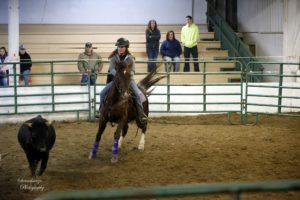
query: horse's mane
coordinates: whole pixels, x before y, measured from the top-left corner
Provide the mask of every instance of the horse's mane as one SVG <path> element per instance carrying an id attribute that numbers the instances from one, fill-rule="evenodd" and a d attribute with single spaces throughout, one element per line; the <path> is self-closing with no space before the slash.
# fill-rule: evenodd
<path id="1" fill-rule="evenodd" d="M 162 79 L 166 77 L 167 76 L 163 75 L 158 76 L 158 66 L 156 66 L 151 72 L 147 74 L 147 76 L 143 78 L 143 79 L 139 81 L 138 86 L 139 84 L 139 87 L 146 96 L 150 96 L 150 95 L 153 90 L 149 90 L 150 88 Z"/>

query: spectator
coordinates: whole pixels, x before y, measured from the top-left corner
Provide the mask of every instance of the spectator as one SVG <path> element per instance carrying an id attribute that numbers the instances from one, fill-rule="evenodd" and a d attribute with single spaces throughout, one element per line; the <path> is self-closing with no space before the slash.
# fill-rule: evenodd
<path id="1" fill-rule="evenodd" d="M 8 86 L 7 71 L 7 65 L 1 64 L 7 62 L 8 62 L 8 55 L 7 51 L 5 47 L 1 47 L 0 50 L 0 86 Z"/>
<path id="2" fill-rule="evenodd" d="M 129 42 L 127 39 L 123 38 L 119 38 L 116 43 L 117 48 L 113 51 L 109 57 L 110 61 L 109 66 L 109 74 L 113 77 L 115 76 L 116 72 L 116 62 L 118 62 L 122 61 L 132 65 L 131 78 L 130 86 L 133 93 L 138 114 L 139 119 L 141 123 L 146 123 L 147 121 L 147 117 L 144 112 L 141 97 L 140 99 L 139 91 L 138 87 L 133 78 L 135 70 L 135 63 L 134 58 L 131 54 L 128 49 L 129 47 Z M 101 92 L 100 95 L 100 113 L 103 106 L 105 97 L 107 93 L 111 87 L 113 82 L 111 80 L 104 88 Z"/>
<path id="3" fill-rule="evenodd" d="M 26 52 L 26 49 L 24 45 L 22 43 L 19 48 L 20 64 L 20 75 L 21 73 L 20 80 L 25 82 L 25 86 L 29 86 L 29 76 L 31 69 L 32 66 L 31 59 L 30 55 Z"/>
<path id="4" fill-rule="evenodd" d="M 162 44 L 160 48 L 160 52 L 162 56 L 165 61 L 174 61 L 179 62 L 180 60 L 180 56 L 182 53 L 182 51 L 180 43 L 175 37 L 175 35 L 174 31 L 168 31 L 166 35 L 166 39 Z M 174 72 L 178 72 L 180 68 L 180 63 L 174 63 L 173 66 L 174 66 L 173 70 Z M 165 65 L 166 71 L 167 71 L 168 64 Z M 170 69 L 169 71 L 171 71 Z"/>
<path id="5" fill-rule="evenodd" d="M 78 62 L 78 68 L 79 70 L 82 74 L 81 84 L 83 85 L 88 84 L 88 79 L 90 84 L 90 85 L 94 85 L 96 81 L 95 69 L 99 73 L 100 73 L 103 67 L 103 65 L 100 60 L 102 58 L 97 53 L 93 52 L 93 50 L 92 43 L 88 42 L 85 45 L 85 51 L 79 55 L 78 59 L 80 60 L 87 61 L 85 62 Z"/>
<path id="6" fill-rule="evenodd" d="M 161 36 L 160 31 L 157 27 L 157 22 L 153 19 L 148 22 L 148 26 L 146 30 L 146 48 L 148 59 L 148 61 L 156 61 L 158 56 L 159 50 L 159 43 Z M 147 68 L 148 72 L 152 71 L 152 69 L 154 69 L 156 65 L 156 63 L 152 62 L 153 63 L 148 63 L 148 67 Z"/>
<path id="7" fill-rule="evenodd" d="M 184 47 L 184 53 L 185 61 L 189 61 L 190 59 L 190 55 L 191 53 L 194 61 L 198 61 L 198 50 L 197 45 L 199 37 L 199 29 L 197 25 L 193 23 L 193 18 L 190 16 L 186 16 L 186 25 L 182 28 L 181 33 L 181 42 L 183 43 Z M 190 70 L 189 63 L 187 62 L 185 62 L 184 67 L 184 72 L 189 72 Z M 194 70 L 195 72 L 199 72 L 199 66 L 198 62 L 195 62 L 194 65 Z"/>

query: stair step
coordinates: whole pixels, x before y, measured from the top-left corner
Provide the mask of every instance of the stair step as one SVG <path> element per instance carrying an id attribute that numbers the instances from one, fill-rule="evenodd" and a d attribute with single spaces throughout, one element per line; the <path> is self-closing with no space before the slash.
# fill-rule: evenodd
<path id="1" fill-rule="evenodd" d="M 214 59 L 212 60 L 227 60 L 229 58 L 226 56 L 217 56 L 212 58 Z"/>
<path id="2" fill-rule="evenodd" d="M 228 82 L 231 83 L 240 83 L 241 81 L 241 79 L 239 78 L 228 78 Z"/>
<path id="3" fill-rule="evenodd" d="M 221 66 L 220 71 L 237 71 L 236 67 L 222 67 Z"/>
<path id="4" fill-rule="evenodd" d="M 215 39 L 213 38 L 201 38 L 200 41 L 215 41 Z"/>
<path id="5" fill-rule="evenodd" d="M 215 47 L 208 47 L 205 49 L 209 51 L 210 50 L 221 50 L 221 48 Z"/>

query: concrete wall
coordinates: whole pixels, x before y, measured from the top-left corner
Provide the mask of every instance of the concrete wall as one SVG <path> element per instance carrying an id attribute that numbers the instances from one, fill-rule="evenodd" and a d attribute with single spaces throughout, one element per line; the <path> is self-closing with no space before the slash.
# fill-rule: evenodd
<path id="1" fill-rule="evenodd" d="M 300 0 L 254 0 L 250 1 L 246 0 L 238 0 L 238 9 L 239 31 L 243 33 L 245 42 L 249 44 L 256 44 L 256 55 L 259 60 L 266 61 L 295 62 L 300 62 L 300 7 Z M 286 74 L 291 74 L 295 75 L 299 70 L 299 66 L 295 65 L 291 65 L 284 68 Z M 278 65 L 265 65 L 265 71 L 270 72 L 276 72 L 279 70 Z M 264 81 L 275 81 L 278 79 L 274 77 L 265 77 Z M 295 77 L 290 78 L 285 78 L 286 81 L 296 81 Z"/>
<path id="2" fill-rule="evenodd" d="M 150 0 L 98 0 L 20 0 L 20 23 L 23 24 L 146 24 L 151 19 L 156 19 L 159 24 L 185 24 L 185 15 L 191 15 L 194 13 L 195 22 L 199 24 L 206 24 L 206 19 L 205 15 L 206 7 L 206 0 Z M 7 10 L 8 0 L 1 0 L 0 15 L 0 24 L 7 24 Z"/>

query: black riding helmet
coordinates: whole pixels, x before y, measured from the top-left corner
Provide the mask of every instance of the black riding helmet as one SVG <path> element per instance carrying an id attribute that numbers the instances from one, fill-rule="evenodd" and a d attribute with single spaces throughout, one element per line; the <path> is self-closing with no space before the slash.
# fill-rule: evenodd
<path id="1" fill-rule="evenodd" d="M 129 48 L 129 41 L 125 38 L 121 37 L 123 38 L 119 38 L 115 44 L 115 46 L 126 46 L 124 47 Z"/>

